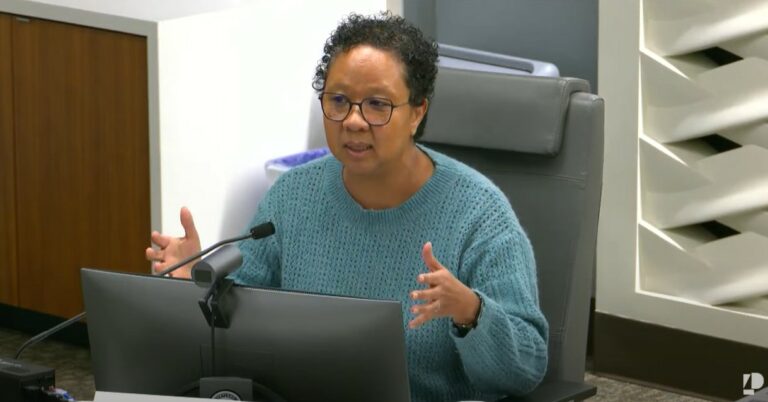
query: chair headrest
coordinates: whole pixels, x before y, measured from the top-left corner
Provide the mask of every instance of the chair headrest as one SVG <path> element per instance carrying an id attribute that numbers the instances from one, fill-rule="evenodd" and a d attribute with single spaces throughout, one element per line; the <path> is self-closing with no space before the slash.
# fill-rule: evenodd
<path id="1" fill-rule="evenodd" d="M 561 146 L 566 114 L 572 92 L 589 91 L 589 83 L 583 79 L 555 77 L 536 77 L 463 70 L 441 67 L 437 77 L 435 93 L 430 106 L 426 129 L 420 141 L 453 145 L 503 150 L 551 156 L 557 155 Z"/>

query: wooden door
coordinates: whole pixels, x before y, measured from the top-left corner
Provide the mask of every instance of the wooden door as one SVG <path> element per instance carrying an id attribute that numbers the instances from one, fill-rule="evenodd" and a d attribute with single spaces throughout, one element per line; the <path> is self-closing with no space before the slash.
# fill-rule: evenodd
<path id="1" fill-rule="evenodd" d="M 15 177 L 14 157 L 15 151 L 13 125 L 13 94 L 11 52 L 12 47 L 11 28 L 12 16 L 0 13 L 0 303 L 18 305 L 17 290 L 16 236 Z"/>
<path id="2" fill-rule="evenodd" d="M 143 257 L 150 229 L 148 139 L 147 62 L 146 38 L 132 35 L 42 20 L 12 18 L 13 100 L 14 110 L 17 231 L 18 299 L 20 307 L 65 317 L 71 316 L 82 310 L 82 303 L 79 271 L 81 267 L 107 268 L 116 270 L 149 272 Z"/>

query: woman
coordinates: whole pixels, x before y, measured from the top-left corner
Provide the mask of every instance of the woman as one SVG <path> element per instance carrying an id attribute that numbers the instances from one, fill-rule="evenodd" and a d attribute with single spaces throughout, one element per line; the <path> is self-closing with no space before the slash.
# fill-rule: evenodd
<path id="1" fill-rule="evenodd" d="M 454 160 L 414 142 L 422 134 L 437 72 L 435 44 L 424 39 L 420 31 L 395 15 L 384 14 L 373 17 L 350 15 L 328 39 L 313 82 L 323 108 L 326 140 L 333 155 L 291 170 L 277 181 L 259 205 L 254 222 L 273 221 L 277 234 L 258 242 L 243 242 L 244 265 L 233 275 L 238 283 L 333 294 L 397 300 L 404 305 L 410 383 L 414 401 L 444 401 L 464 399 L 493 399 L 503 395 L 527 393 L 539 383 L 546 369 L 547 324 L 538 307 L 535 265 L 531 247 L 504 194 L 481 174 Z M 201 248 L 190 213 L 183 208 L 181 218 L 187 236 L 178 239 L 153 232 L 152 239 L 161 249 L 147 249 L 147 256 L 159 271 Z"/>

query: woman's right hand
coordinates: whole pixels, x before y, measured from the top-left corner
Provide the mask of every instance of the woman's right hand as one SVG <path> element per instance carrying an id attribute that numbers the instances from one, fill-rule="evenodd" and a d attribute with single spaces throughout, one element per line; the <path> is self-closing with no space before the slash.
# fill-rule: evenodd
<path id="1" fill-rule="evenodd" d="M 151 232 L 151 241 L 154 247 L 147 248 L 145 252 L 147 260 L 152 261 L 152 272 L 157 273 L 200 251 L 201 249 L 199 236 L 195 227 L 191 212 L 186 207 L 182 207 L 180 213 L 180 220 L 185 233 L 184 237 L 174 237 L 162 234 L 156 231 Z M 181 268 L 169 274 L 174 277 L 187 278 L 191 278 L 191 269 L 196 261 L 192 261 Z"/>

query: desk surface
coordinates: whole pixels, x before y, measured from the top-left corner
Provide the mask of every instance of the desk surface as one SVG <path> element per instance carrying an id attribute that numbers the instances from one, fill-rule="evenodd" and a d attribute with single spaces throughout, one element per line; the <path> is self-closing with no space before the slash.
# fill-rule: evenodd
<path id="1" fill-rule="evenodd" d="M 123 393 L 96 391 L 93 402 L 198 402 L 203 398 L 176 397 L 153 395 Z"/>

